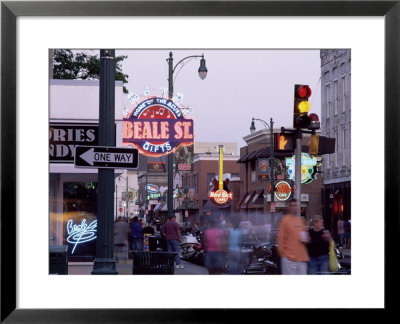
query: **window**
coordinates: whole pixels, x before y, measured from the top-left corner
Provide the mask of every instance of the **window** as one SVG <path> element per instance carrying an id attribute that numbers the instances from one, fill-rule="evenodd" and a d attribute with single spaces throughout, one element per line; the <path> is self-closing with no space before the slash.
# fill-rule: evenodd
<path id="1" fill-rule="evenodd" d="M 337 167 L 338 165 L 339 146 L 339 140 L 338 142 L 339 138 L 338 131 L 335 131 L 335 149 L 334 166 Z"/>
<path id="2" fill-rule="evenodd" d="M 331 113 L 331 109 L 330 94 L 330 84 L 327 84 L 325 87 L 325 105 L 327 110 L 326 111 L 326 117 L 329 118 Z"/>
<path id="3" fill-rule="evenodd" d="M 256 181 L 256 171 L 251 171 L 251 183 L 255 183 Z"/>
<path id="4" fill-rule="evenodd" d="M 341 89 L 342 91 L 341 96 L 342 112 L 345 112 L 346 110 L 346 79 L 344 75 L 341 79 Z"/>
<path id="5" fill-rule="evenodd" d="M 338 113 L 338 103 L 339 99 L 338 94 L 338 82 L 336 79 L 334 82 L 334 99 L 333 97 L 334 103 L 334 114 L 337 115 Z"/>
<path id="6" fill-rule="evenodd" d="M 342 132 L 343 136 L 342 134 L 342 148 L 343 152 L 342 165 L 345 166 L 346 164 L 346 153 L 347 155 L 346 148 L 346 129 L 343 129 Z"/>

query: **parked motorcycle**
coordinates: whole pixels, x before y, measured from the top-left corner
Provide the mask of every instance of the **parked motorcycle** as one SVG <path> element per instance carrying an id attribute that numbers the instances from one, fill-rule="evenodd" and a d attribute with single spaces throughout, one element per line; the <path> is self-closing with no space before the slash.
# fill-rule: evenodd
<path id="1" fill-rule="evenodd" d="M 199 244 L 196 237 L 191 233 L 185 233 L 185 234 L 181 236 L 180 249 L 180 256 L 183 260 L 188 261 L 189 261 L 196 251 L 194 248 L 194 246 Z"/>
<path id="2" fill-rule="evenodd" d="M 254 245 L 252 254 L 251 254 L 249 263 L 244 272 L 246 274 L 281 274 L 280 265 L 280 261 L 279 256 L 277 252 L 277 246 L 269 242 L 259 242 Z"/>
<path id="3" fill-rule="evenodd" d="M 335 249 L 335 253 L 338 261 L 339 263 L 339 269 L 335 272 L 332 274 L 341 275 L 347 275 L 351 274 L 351 261 L 347 258 L 345 258 L 343 254 L 339 248 L 337 243 L 334 249 Z"/>

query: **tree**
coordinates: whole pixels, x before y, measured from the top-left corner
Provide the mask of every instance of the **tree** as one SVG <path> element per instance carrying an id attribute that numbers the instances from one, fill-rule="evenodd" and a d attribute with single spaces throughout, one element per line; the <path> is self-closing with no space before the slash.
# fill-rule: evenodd
<path id="1" fill-rule="evenodd" d="M 53 79 L 79 79 L 88 80 L 99 79 L 100 69 L 100 60 L 97 54 L 96 55 L 92 55 L 82 52 L 73 53 L 71 49 L 53 49 Z M 124 85 L 127 83 L 128 75 L 122 72 L 121 63 L 128 56 L 118 56 L 115 58 L 116 68 L 115 80 L 122 81 Z M 123 92 L 127 95 L 128 91 L 123 85 Z"/>

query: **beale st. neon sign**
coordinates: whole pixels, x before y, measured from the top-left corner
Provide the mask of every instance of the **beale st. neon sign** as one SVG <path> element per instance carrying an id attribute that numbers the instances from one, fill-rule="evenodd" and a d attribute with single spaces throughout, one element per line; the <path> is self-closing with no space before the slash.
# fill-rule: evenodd
<path id="1" fill-rule="evenodd" d="M 192 119 L 185 118 L 181 110 L 172 100 L 164 98 L 155 97 L 146 99 L 138 104 L 133 109 L 123 121 L 122 126 L 122 140 L 124 146 L 133 146 L 138 149 L 141 154 L 154 157 L 166 155 L 173 152 L 181 146 L 188 146 L 193 144 L 194 140 L 194 128 Z"/>

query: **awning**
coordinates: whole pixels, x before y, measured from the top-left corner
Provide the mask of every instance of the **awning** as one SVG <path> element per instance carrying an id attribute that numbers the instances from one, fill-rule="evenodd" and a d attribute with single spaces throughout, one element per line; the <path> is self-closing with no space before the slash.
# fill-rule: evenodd
<path id="1" fill-rule="evenodd" d="M 178 210 L 186 210 L 186 209 L 192 210 L 199 209 L 199 206 L 198 201 L 189 201 L 187 205 L 187 209 L 186 206 L 186 203 L 184 202 L 179 206 L 175 209 Z"/>
<path id="2" fill-rule="evenodd" d="M 158 212 L 163 211 L 167 211 L 167 203 L 161 203 L 157 205 L 153 210 L 153 211 Z"/>
<path id="3" fill-rule="evenodd" d="M 270 158 L 271 156 L 271 147 L 266 147 L 266 148 L 259 150 L 255 157 L 256 158 Z M 274 155 L 274 157 L 277 158 L 281 158 L 290 157 L 294 155 L 295 154 L 294 150 L 293 152 L 276 152 L 275 150 Z M 302 145 L 302 152 L 304 153 L 308 153 L 309 151 L 309 149 L 307 145 Z"/>
<path id="4" fill-rule="evenodd" d="M 249 153 L 245 155 L 238 160 L 237 159 L 237 163 L 245 163 L 250 161 L 255 160 L 257 154 L 263 150 L 264 149 L 260 149 Z"/>
<path id="5" fill-rule="evenodd" d="M 264 206 L 264 189 L 261 189 L 257 190 L 251 199 L 248 205 L 248 208 L 263 208 Z"/>
<path id="6" fill-rule="evenodd" d="M 256 191 L 251 191 L 247 192 L 245 196 L 242 200 L 240 204 L 240 208 L 248 208 L 248 203 L 249 203 L 251 198 L 255 192 Z"/>
<path id="7" fill-rule="evenodd" d="M 252 153 L 247 153 L 249 154 L 246 154 L 238 160 L 235 162 L 240 163 L 246 163 L 247 159 L 246 161 L 247 157 Z"/>

